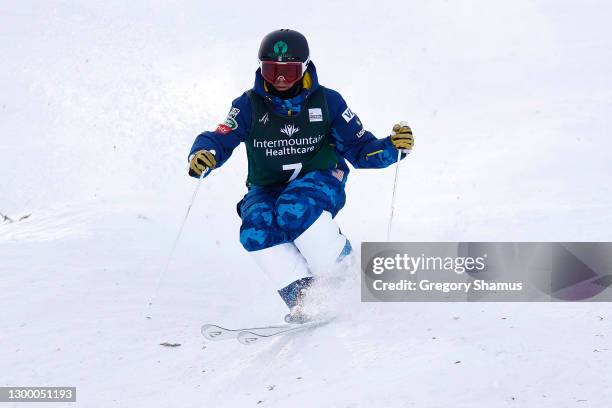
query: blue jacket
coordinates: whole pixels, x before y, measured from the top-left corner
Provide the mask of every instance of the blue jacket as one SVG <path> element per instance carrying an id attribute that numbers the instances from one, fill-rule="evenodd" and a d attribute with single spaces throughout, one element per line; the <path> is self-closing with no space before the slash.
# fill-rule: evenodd
<path id="1" fill-rule="evenodd" d="M 370 132 L 364 129 L 360 120 L 348 107 L 342 96 L 337 92 L 325 86 L 324 90 L 331 121 L 331 134 L 338 158 L 338 168 L 349 171 L 344 159 L 348 160 L 354 168 L 383 168 L 397 162 L 397 150 L 392 144 L 389 138 L 378 139 Z M 218 169 L 227 161 L 236 147 L 245 140 L 250 131 L 252 120 L 252 110 L 249 98 L 246 92 L 233 101 L 228 118 L 233 119 L 231 128 L 223 124 L 219 125 L 215 131 L 206 131 L 197 136 L 190 151 L 189 156 L 200 150 L 214 151 Z M 256 72 L 253 91 L 272 103 L 276 112 L 282 115 L 295 115 L 299 113 L 306 100 L 319 86 L 315 65 L 311 61 L 303 80 L 303 90 L 296 96 L 286 101 L 268 93 L 259 69 Z"/>

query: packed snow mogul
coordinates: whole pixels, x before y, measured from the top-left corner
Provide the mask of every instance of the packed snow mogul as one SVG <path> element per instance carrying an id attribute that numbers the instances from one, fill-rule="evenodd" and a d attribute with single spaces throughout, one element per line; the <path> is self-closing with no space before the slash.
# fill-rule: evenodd
<path id="1" fill-rule="evenodd" d="M 340 94 L 319 84 L 315 65 L 310 59 L 309 47 L 306 38 L 298 32 L 285 28 L 265 35 L 258 52 L 260 66 L 256 72 L 254 86 L 233 101 L 226 119 L 213 131 L 207 131 L 197 136 L 189 154 L 190 176 L 198 177 L 222 166 L 241 142 L 245 142 L 248 160 L 247 192 L 236 208 L 241 219 L 240 242 L 276 286 L 280 295 L 291 311 L 286 318 L 289 323 L 307 320 L 302 307 L 305 294 L 315 278 L 329 271 L 351 252 L 351 243 L 341 232 L 334 218 L 346 202 L 345 187 L 349 170 L 346 159 L 356 168 L 385 168 L 398 160 L 398 149 L 407 150 L 413 147 L 412 130 L 404 122 L 394 125 L 391 136 L 379 140 L 365 129 L 356 114 L 352 112 Z"/>

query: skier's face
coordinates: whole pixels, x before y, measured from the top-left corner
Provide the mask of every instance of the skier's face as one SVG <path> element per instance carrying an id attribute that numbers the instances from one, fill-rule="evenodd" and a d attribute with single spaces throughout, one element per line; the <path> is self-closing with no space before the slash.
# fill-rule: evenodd
<path id="1" fill-rule="evenodd" d="M 276 89 L 279 91 L 284 91 L 289 89 L 297 82 L 302 79 L 303 74 L 306 69 L 306 63 L 298 62 L 287 62 L 265 61 L 261 61 L 261 73 L 265 80 L 269 83 Z"/>
<path id="2" fill-rule="evenodd" d="M 280 75 L 276 79 L 272 84 L 275 89 L 279 91 L 285 91 L 291 88 L 297 81 L 293 82 L 290 82 L 286 80 L 284 76 Z"/>

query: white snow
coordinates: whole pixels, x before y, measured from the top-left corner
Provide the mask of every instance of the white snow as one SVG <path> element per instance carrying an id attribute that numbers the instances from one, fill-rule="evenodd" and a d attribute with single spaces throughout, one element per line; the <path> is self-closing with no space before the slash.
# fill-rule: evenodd
<path id="1" fill-rule="evenodd" d="M 245 407 L 608 407 L 612 398 L 610 307 L 606 303 L 558 304 L 385 304 L 361 303 L 355 282 L 335 294 L 336 321 L 315 330 L 247 348 L 235 342 L 205 343 L 198 330 L 209 321 L 232 327 L 278 323 L 285 311 L 281 301 L 237 241 L 239 224 L 234 205 L 245 192 L 246 157 L 240 146 L 228 164 L 205 180 L 153 307 L 147 306 L 196 182 L 186 176 L 186 157 L 194 137 L 224 119 L 232 99 L 252 85 L 259 39 L 280 26 L 298 29 L 308 36 L 321 83 L 340 91 L 368 129 L 383 138 L 397 120 L 408 120 L 415 133 L 416 149 L 401 167 L 393 239 L 410 241 L 612 241 L 611 129 L 612 93 L 612 5 L 605 1 L 531 1 L 327 2 L 314 0 L 307 3 L 213 2 L 17 2 L 0 4 L 0 49 L 0 212 L 20 222 L 0 224 L 0 386 L 77 386 L 77 406 L 90 407 Z M 352 171 L 347 189 L 348 203 L 337 219 L 354 244 L 385 239 L 394 169 Z M 161 342 L 180 343 L 181 347 L 163 348 Z"/>

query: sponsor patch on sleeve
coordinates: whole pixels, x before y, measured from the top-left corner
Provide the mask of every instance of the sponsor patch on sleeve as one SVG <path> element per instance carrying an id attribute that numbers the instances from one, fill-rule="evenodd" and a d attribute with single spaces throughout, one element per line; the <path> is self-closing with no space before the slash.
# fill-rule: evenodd
<path id="1" fill-rule="evenodd" d="M 232 107 L 229 113 L 228 112 L 227 118 L 235 119 L 238 114 L 239 114 L 240 110 L 240 109 L 233 107 Z"/>
<path id="2" fill-rule="evenodd" d="M 216 129 L 215 132 L 225 135 L 238 128 L 238 124 L 236 118 L 240 111 L 240 109 L 233 107 L 231 109 L 223 123 L 219 124 Z"/>
<path id="3" fill-rule="evenodd" d="M 224 135 L 225 135 L 231 132 L 232 130 L 230 127 L 223 123 L 218 125 L 215 131 L 216 133 L 220 133 Z"/>
<path id="4" fill-rule="evenodd" d="M 342 114 L 342 116 L 347 123 L 356 116 L 355 115 L 347 106 L 347 108 Z"/>

